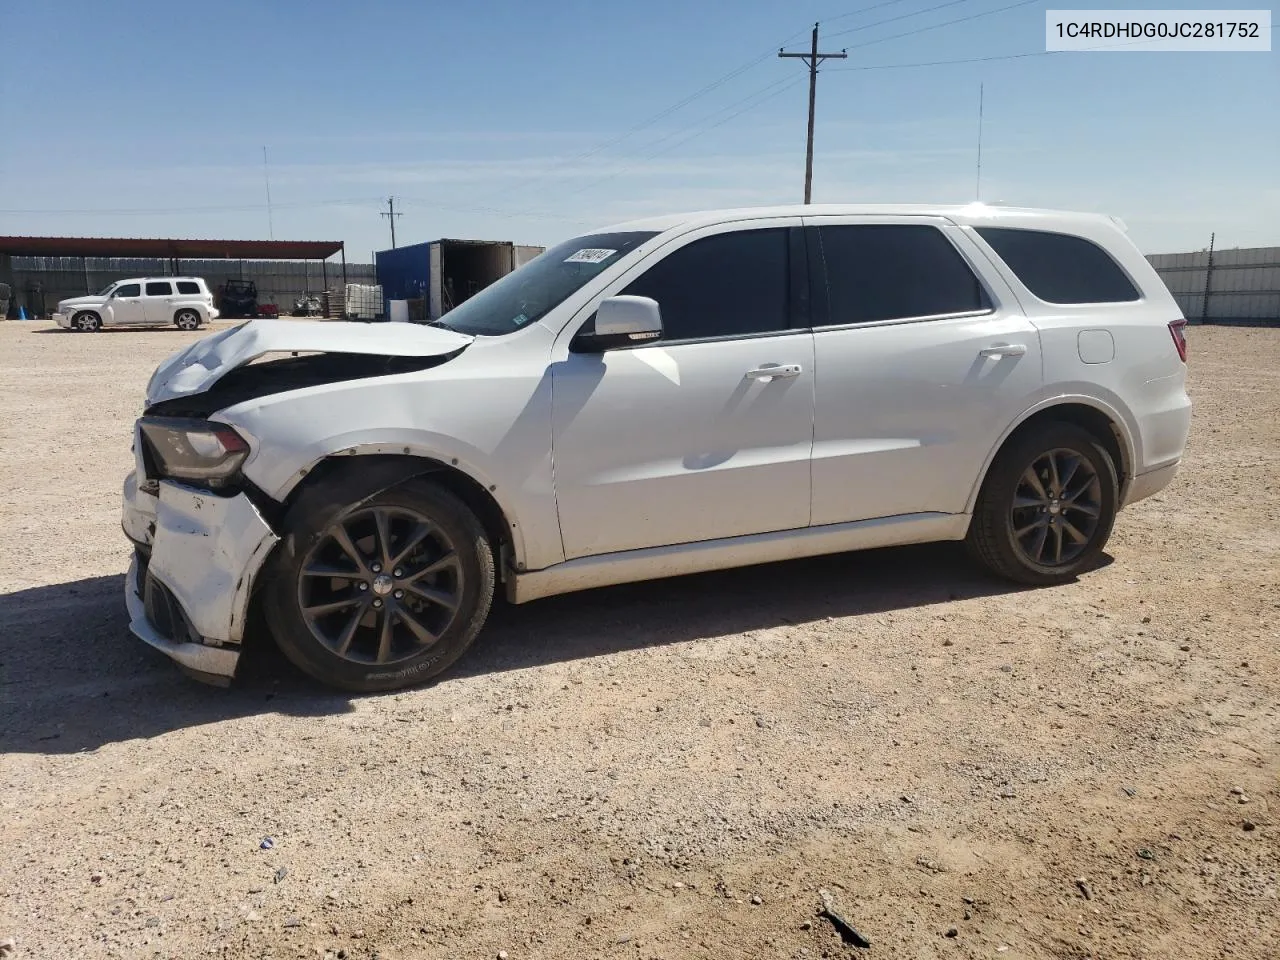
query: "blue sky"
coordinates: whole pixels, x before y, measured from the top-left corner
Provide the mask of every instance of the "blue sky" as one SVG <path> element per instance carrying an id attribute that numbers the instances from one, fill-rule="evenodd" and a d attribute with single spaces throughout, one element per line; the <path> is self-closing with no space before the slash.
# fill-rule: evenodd
<path id="1" fill-rule="evenodd" d="M 778 47 L 804 48 L 813 21 L 822 20 L 823 49 L 849 47 L 849 60 L 828 62 L 819 79 L 814 201 L 967 202 L 974 198 L 979 83 L 986 85 L 982 198 L 1012 203 L 1102 211 L 1123 217 L 1146 253 L 1199 249 L 1216 230 L 1220 246 L 1280 245 L 1280 53 L 1070 53 L 929 66 L 895 66 L 1043 52 L 1045 10 L 1072 6 L 1043 0 L 725 0 L 413 2 L 244 2 L 0 0 L 0 34 L 10 38 L 0 63 L 0 234 L 267 237 L 262 147 L 268 147 L 275 238 L 345 240 L 353 261 L 389 245 L 384 200 L 398 197 L 400 244 L 445 236 L 547 243 L 619 220 L 685 209 L 800 201 L 802 195 L 807 87 L 802 63 L 774 57 Z M 1236 3 L 1093 3 L 1081 8 L 1237 8 Z"/>

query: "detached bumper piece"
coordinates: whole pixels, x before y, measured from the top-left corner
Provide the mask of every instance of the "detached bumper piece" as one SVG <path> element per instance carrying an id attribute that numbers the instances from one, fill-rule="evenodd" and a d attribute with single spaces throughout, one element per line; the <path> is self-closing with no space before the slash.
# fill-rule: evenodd
<path id="1" fill-rule="evenodd" d="M 228 686 L 234 676 L 240 653 L 239 647 L 227 648 L 205 645 L 192 628 L 189 619 L 171 592 L 148 572 L 148 558 L 138 550 L 128 572 L 126 586 L 126 603 L 132 633 L 176 662 L 194 678 L 220 686 Z"/>
<path id="2" fill-rule="evenodd" d="M 124 527 L 137 546 L 125 589 L 131 632 L 168 656 L 198 679 L 226 686 L 236 672 L 253 586 L 261 567 L 279 539 L 245 495 L 221 496 L 170 481 L 159 482 L 158 498 L 137 489 L 136 483 L 125 482 Z M 143 530 L 151 536 L 138 539 Z"/>

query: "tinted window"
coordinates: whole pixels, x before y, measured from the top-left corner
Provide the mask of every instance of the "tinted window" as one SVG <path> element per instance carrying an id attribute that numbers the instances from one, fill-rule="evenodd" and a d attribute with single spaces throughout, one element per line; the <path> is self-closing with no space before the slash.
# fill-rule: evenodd
<path id="1" fill-rule="evenodd" d="M 970 267 L 942 232 L 931 226 L 897 225 L 818 227 L 818 246 L 827 281 L 827 324 L 845 324 L 990 310 L 990 301 Z"/>
<path id="2" fill-rule="evenodd" d="M 727 336 L 782 330 L 788 328 L 788 231 L 782 228 L 734 232 L 701 239 L 671 253 L 630 284 L 622 294 L 650 297 L 659 303 L 666 340 Z"/>
<path id="3" fill-rule="evenodd" d="M 1070 235 L 1011 228 L 978 228 L 977 232 L 993 248 L 1031 293 L 1044 301 L 1061 304 L 1102 303 L 1139 300 L 1140 294 L 1119 266 L 1106 251 L 1090 241 Z"/>
<path id="4" fill-rule="evenodd" d="M 176 285 L 178 293 L 186 295 L 200 294 L 200 288 L 198 283 L 191 281 L 178 281 Z"/>
<path id="5" fill-rule="evenodd" d="M 141 288 L 140 284 L 127 284 L 117 287 L 114 293 L 115 297 L 137 297 L 141 295 Z"/>
<path id="6" fill-rule="evenodd" d="M 172 295 L 172 288 L 169 282 L 148 282 L 145 286 L 146 296 L 168 296 Z"/>

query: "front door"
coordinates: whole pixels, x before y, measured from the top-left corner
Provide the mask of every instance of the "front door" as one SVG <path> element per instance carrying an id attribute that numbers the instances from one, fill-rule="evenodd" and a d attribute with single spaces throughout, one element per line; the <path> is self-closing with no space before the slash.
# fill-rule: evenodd
<path id="1" fill-rule="evenodd" d="M 104 324 L 113 325 L 131 325 L 145 323 L 145 310 L 143 302 L 141 284 L 132 283 L 118 286 L 112 294 L 108 304 L 109 308 L 108 315 L 103 317 Z"/>
<path id="2" fill-rule="evenodd" d="M 1039 335 L 993 270 L 978 271 L 982 254 L 960 228 L 938 218 L 896 218 L 890 222 L 818 217 L 806 219 L 815 278 L 814 327 L 817 371 L 813 473 L 813 525 L 928 512 L 962 513 L 987 455 L 1007 427 L 1035 402 L 1043 380 Z"/>
<path id="3" fill-rule="evenodd" d="M 173 303 L 174 295 L 171 281 L 150 281 L 145 284 L 143 302 L 144 306 L 145 322 L 152 325 L 164 325 L 172 322 L 174 311 Z"/>
<path id="4" fill-rule="evenodd" d="M 795 218 L 704 230 L 679 239 L 639 264 L 604 293 L 648 296 L 658 302 L 665 330 L 660 341 L 598 353 L 569 353 L 553 366 L 553 452 L 556 495 L 566 558 L 807 527 L 810 510 L 809 466 L 814 402 L 814 340 L 808 329 L 796 329 L 790 249 L 802 238 Z"/>

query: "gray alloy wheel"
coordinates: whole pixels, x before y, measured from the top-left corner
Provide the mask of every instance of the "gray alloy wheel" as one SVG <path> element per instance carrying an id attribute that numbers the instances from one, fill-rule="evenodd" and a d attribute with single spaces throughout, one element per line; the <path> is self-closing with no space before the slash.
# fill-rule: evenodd
<path id="1" fill-rule="evenodd" d="M 353 511 L 334 522 L 316 542 L 300 567 L 298 578 L 298 607 L 310 632 L 328 651 L 349 662 L 385 666 L 408 660 L 439 641 L 457 617 L 466 580 L 455 544 L 431 518 L 404 506 L 378 506 Z"/>
<path id="2" fill-rule="evenodd" d="M 1052 421 L 1035 425 L 1014 438 L 999 452 L 981 487 L 965 542 L 973 557 L 994 572 L 1016 582 L 1041 586 L 1065 583 L 1097 565 L 1112 529 L 1120 499 L 1120 485 L 1115 462 L 1096 437 L 1076 424 Z"/>
<path id="3" fill-rule="evenodd" d="M 1098 528 L 1103 507 L 1101 482 L 1097 472 L 1087 458 L 1075 450 L 1056 448 L 1040 454 L 1021 474 L 1011 506 L 1010 519 L 1016 548 L 1026 561 L 1044 567 L 1058 567 L 1072 564 L 1090 545 Z"/>
<path id="4" fill-rule="evenodd" d="M 85 311 L 76 314 L 72 320 L 72 329 L 82 332 L 94 332 L 101 328 L 101 320 L 98 314 L 90 311 Z"/>
<path id="5" fill-rule="evenodd" d="M 200 326 L 201 320 L 200 316 L 195 310 L 179 310 L 175 316 L 174 321 L 175 325 L 181 330 L 190 331 L 196 330 Z"/>

